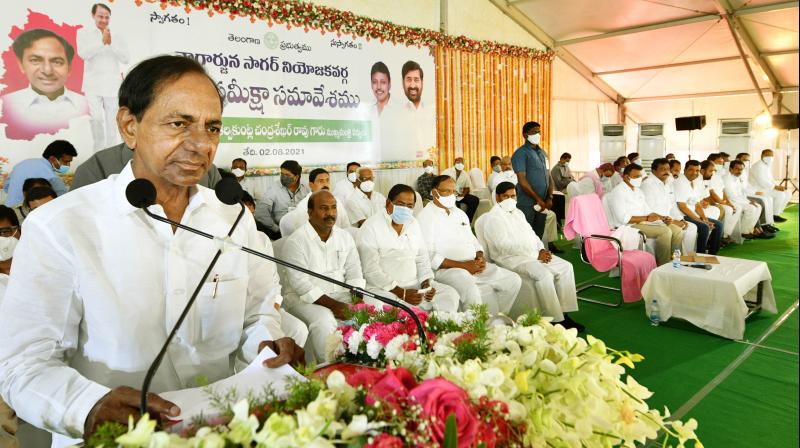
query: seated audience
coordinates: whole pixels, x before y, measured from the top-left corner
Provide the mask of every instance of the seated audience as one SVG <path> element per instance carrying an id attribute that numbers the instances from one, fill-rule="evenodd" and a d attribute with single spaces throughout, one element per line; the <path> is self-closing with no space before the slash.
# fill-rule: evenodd
<path id="1" fill-rule="evenodd" d="M 772 206 L 773 218 L 775 222 L 784 222 L 787 220 L 780 216 L 791 198 L 791 193 L 784 186 L 778 185 L 773 175 L 772 169 L 774 157 L 772 149 L 764 149 L 761 154 L 761 160 L 753 164 L 749 173 L 749 182 L 756 194 L 761 193 L 762 195 L 771 197 L 773 202 Z"/>
<path id="2" fill-rule="evenodd" d="M 432 160 L 428 159 L 423 162 L 423 173 L 418 178 L 416 182 L 416 190 L 422 198 L 425 204 L 432 200 L 431 193 L 431 184 L 436 175 L 436 170 Z"/>
<path id="3" fill-rule="evenodd" d="M 640 155 L 635 152 L 633 153 L 628 154 L 627 159 L 630 165 L 631 164 L 640 164 L 641 158 L 640 160 Z"/>
<path id="4" fill-rule="evenodd" d="M 585 194 L 595 193 L 601 198 L 614 188 L 611 185 L 611 180 L 615 173 L 612 163 L 604 163 L 598 167 L 585 173 L 577 183 L 571 188 L 570 196 Z"/>
<path id="5" fill-rule="evenodd" d="M 8 283 L 14 250 L 21 235 L 20 223 L 14 211 L 8 207 L 0 205 L 0 303 L 2 303 Z M 12 409 L 0 398 L 0 446 L 7 447 L 19 447 L 16 436 L 17 428 L 17 420 L 16 415 Z"/>
<path id="6" fill-rule="evenodd" d="M 338 199 L 340 203 L 346 204 L 351 195 L 357 191 L 357 182 L 358 176 L 357 172 L 361 165 L 357 162 L 349 162 L 346 166 L 346 177 L 335 184 L 333 191 L 334 196 Z"/>
<path id="7" fill-rule="evenodd" d="M 554 184 L 554 189 L 563 192 L 561 193 L 566 193 L 566 188 L 568 184 L 575 181 L 575 179 L 572 174 L 569 167 L 569 163 L 571 159 L 571 154 L 566 152 L 561 155 L 559 160 L 555 166 L 551 169 L 550 174 Z"/>
<path id="8" fill-rule="evenodd" d="M 450 176 L 456 182 L 456 196 L 457 200 L 456 204 L 460 208 L 464 205 L 465 211 L 471 223 L 479 205 L 480 201 L 476 196 L 470 194 L 472 187 L 471 179 L 464 165 L 463 157 L 457 157 L 454 161 L 454 166 L 445 170 L 442 174 Z"/>
<path id="9" fill-rule="evenodd" d="M 742 210 L 735 207 L 724 193 L 724 178 L 722 174 L 717 171 L 722 165 L 722 158 L 717 154 L 712 154 L 713 159 L 701 162 L 701 174 L 707 186 L 709 202 L 714 206 L 720 209 L 719 219 L 723 222 L 723 245 L 729 244 L 731 236 L 741 219 Z"/>
<path id="10" fill-rule="evenodd" d="M 656 214 L 648 204 L 640 188 L 643 181 L 643 171 L 641 166 L 631 162 L 623 171 L 623 183 L 614 188 L 606 197 L 609 210 L 609 223 L 612 228 L 629 225 L 637 229 L 648 238 L 654 238 L 656 242 L 656 251 L 655 255 L 658 266 L 670 262 L 673 250 L 681 247 L 683 236 L 683 227 L 672 223 L 672 218 L 668 215 Z"/>
<path id="11" fill-rule="evenodd" d="M 63 140 L 55 140 L 46 147 L 40 158 L 26 159 L 16 164 L 4 182 L 3 188 L 7 194 L 6 205 L 13 207 L 23 202 L 23 187 L 25 180 L 32 178 L 43 178 L 49 181 L 53 190 L 59 195 L 66 193 L 67 189 L 59 174 L 66 174 L 74 157 L 78 156 L 75 148 L 70 142 Z"/>
<path id="12" fill-rule="evenodd" d="M 413 215 L 413 210 L 416 198 L 414 191 L 409 185 L 397 184 L 389 191 L 384 210 L 373 215 L 364 222 L 357 234 L 356 242 L 362 265 L 363 274 L 368 286 L 375 292 L 397 299 L 426 310 L 457 311 L 459 304 L 459 294 L 451 287 L 435 281 L 426 244 L 419 225 Z"/>
<path id="13" fill-rule="evenodd" d="M 280 229 L 282 237 L 286 238 L 308 221 L 308 208 L 307 204 L 310 197 L 314 192 L 325 190 L 330 192 L 330 174 L 324 169 L 320 168 L 316 168 L 309 173 L 309 183 L 310 193 L 298 203 L 296 208 L 284 216 L 280 223 Z M 336 225 L 340 228 L 345 229 L 351 227 L 345 207 L 337 197 L 337 218 Z"/>
<path id="14" fill-rule="evenodd" d="M 246 159 L 240 158 L 236 158 L 231 163 L 231 168 L 230 173 L 234 176 L 241 186 L 243 190 L 249 194 L 257 201 L 261 200 L 265 193 L 263 190 L 263 183 L 259 180 L 251 178 L 247 178 L 246 175 L 248 167 Z"/>
<path id="15" fill-rule="evenodd" d="M 502 182 L 509 182 L 516 185 L 518 181 L 516 174 L 514 172 L 512 164 L 512 160 L 510 156 L 505 156 L 500 159 L 500 172 L 493 172 L 489 177 L 487 184 L 492 203 L 494 204 L 496 200 L 495 189 Z"/>
<path id="16" fill-rule="evenodd" d="M 52 189 L 50 182 L 43 178 L 30 178 L 25 180 L 22 190 L 23 192 L 23 202 L 14 208 L 16 214 L 21 224 L 22 223 L 31 210 L 27 205 L 26 201 L 28 192 L 35 187 L 47 187 Z"/>
<path id="17" fill-rule="evenodd" d="M 372 169 L 367 167 L 358 168 L 356 185 L 357 191 L 351 195 L 345 204 L 347 217 L 353 227 L 360 227 L 365 220 L 385 207 L 385 197 L 380 193 L 374 190 L 375 185 L 374 178 L 374 173 Z"/>
<path id="18" fill-rule="evenodd" d="M 293 160 L 287 160 L 280 165 L 280 177 L 278 182 L 272 184 L 261 201 L 257 204 L 255 217 L 267 230 L 268 235 L 273 241 L 281 238 L 279 223 L 283 216 L 296 208 L 301 199 L 309 193 L 309 188 L 301 182 L 302 168 L 299 163 Z"/>
<path id="19" fill-rule="evenodd" d="M 656 158 L 651 165 L 651 175 L 644 179 L 641 186 L 641 190 L 649 207 L 654 213 L 672 217 L 672 222 L 670 226 L 674 225 L 683 230 L 683 236 L 681 244 L 681 250 L 684 255 L 696 251 L 697 227 L 693 224 L 683 219 L 683 215 L 678 209 L 674 194 L 674 178 L 670 175 L 669 164 L 666 158 Z"/>
<path id="20" fill-rule="evenodd" d="M 696 252 L 703 253 L 716 254 L 720 248 L 722 236 L 722 223 L 717 220 L 706 215 L 706 211 L 710 211 L 708 204 L 706 192 L 700 172 L 700 161 L 690 160 L 685 164 L 684 175 L 679 177 L 674 186 L 675 199 L 680 212 L 684 215 L 684 219 L 696 225 L 698 234 Z"/>
<path id="21" fill-rule="evenodd" d="M 740 178 L 742 181 L 749 200 L 750 200 L 761 206 L 761 214 L 758 223 L 762 229 L 773 234 L 780 231 L 775 225 L 773 209 L 773 200 L 771 196 L 765 195 L 763 191 L 758 191 L 749 183 L 750 155 L 747 153 L 738 153 L 735 160 L 741 161 L 744 165 Z"/>
<path id="22" fill-rule="evenodd" d="M 501 171 L 500 163 L 502 158 L 496 155 L 494 155 L 490 157 L 490 166 L 492 170 L 492 173 L 500 173 Z"/>
<path id="23" fill-rule="evenodd" d="M 337 213 L 336 198 L 328 190 L 322 190 L 313 194 L 308 201 L 309 221 L 287 238 L 283 244 L 280 253 L 282 258 L 291 263 L 357 287 L 365 287 L 366 283 L 363 277 L 361 264 L 355 244 L 350 234 L 335 225 Z M 337 321 L 346 318 L 347 306 L 354 302 L 349 290 L 293 269 L 286 269 L 286 283 L 285 305 L 289 313 L 299 318 L 307 325 L 309 336 L 306 346 L 307 353 L 318 362 L 324 361 L 326 339 L 337 329 Z"/>
<path id="24" fill-rule="evenodd" d="M 682 174 L 682 165 L 680 161 L 674 159 L 669 161 L 669 169 L 671 176 L 672 174 L 673 179 L 678 179 Z"/>
<path id="25" fill-rule="evenodd" d="M 487 262 L 483 254 L 483 250 L 471 230 L 470 223 L 465 213 L 456 206 L 456 183 L 450 176 L 442 175 L 433 180 L 432 200 L 417 217 L 431 258 L 431 266 L 435 273 L 435 279 L 454 288 L 460 296 L 462 310 L 471 305 L 485 303 L 492 314 L 507 313 L 511 310 L 521 285 L 521 279 L 517 274 Z"/>
<path id="26" fill-rule="evenodd" d="M 583 326 L 573 321 L 566 313 L 578 310 L 576 289 L 573 269 L 570 263 L 550 253 L 528 224 L 523 213 L 516 206 L 516 188 L 511 182 L 502 182 L 496 189 L 497 203 L 489 212 L 479 218 L 482 237 L 491 260 L 499 266 L 517 273 L 523 280 L 532 281 L 535 294 L 533 302 L 537 304 L 542 315 L 552 318 L 567 328 L 577 328 L 579 332 L 584 330 Z"/>
<path id="27" fill-rule="evenodd" d="M 23 205 L 28 208 L 31 212 L 37 208 L 57 198 L 55 191 L 52 188 L 45 186 L 31 188 L 27 195 Z"/>
<path id="28" fill-rule="evenodd" d="M 724 179 L 724 189 L 726 196 L 736 207 L 742 211 L 741 222 L 741 228 L 742 236 L 747 239 L 752 239 L 756 238 L 769 239 L 774 237 L 774 233 L 765 231 L 758 226 L 758 221 L 762 211 L 760 205 L 754 201 L 748 199 L 744 182 L 741 177 L 744 169 L 744 163 L 738 160 L 730 161 L 728 174 Z"/>

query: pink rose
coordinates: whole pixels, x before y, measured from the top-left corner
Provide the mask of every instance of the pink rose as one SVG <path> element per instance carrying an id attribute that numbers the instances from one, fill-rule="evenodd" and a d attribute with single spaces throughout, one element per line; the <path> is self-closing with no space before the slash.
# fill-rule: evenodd
<path id="1" fill-rule="evenodd" d="M 380 402 L 400 412 L 403 405 L 408 398 L 409 392 L 418 385 L 412 373 L 406 369 L 402 368 L 397 369 L 388 369 L 384 372 L 372 371 L 361 371 L 350 377 L 347 380 L 350 385 L 354 387 L 363 386 L 367 391 L 365 402 L 368 406 L 372 406 L 376 402 Z"/>
<path id="2" fill-rule="evenodd" d="M 382 433 L 377 436 L 373 438 L 371 443 L 364 445 L 364 448 L 403 448 L 403 442 L 399 437 L 391 435 L 384 433 Z"/>
<path id="3" fill-rule="evenodd" d="M 479 421 L 475 411 L 465 391 L 451 382 L 440 378 L 425 381 L 411 391 L 410 395 L 422 406 L 422 416 L 428 420 L 434 440 L 440 443 L 444 440 L 445 427 L 448 417 L 453 413 L 456 418 L 459 448 L 471 447 L 475 444 L 477 432 L 479 427 Z"/>

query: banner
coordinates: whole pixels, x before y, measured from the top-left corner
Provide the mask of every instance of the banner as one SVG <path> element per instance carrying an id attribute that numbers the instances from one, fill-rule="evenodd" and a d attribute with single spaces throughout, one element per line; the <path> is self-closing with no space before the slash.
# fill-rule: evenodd
<path id="1" fill-rule="evenodd" d="M 428 157 L 430 149 L 436 146 L 436 104 L 434 59 L 429 48 L 345 36 L 329 32 L 184 9 L 124 0 L 93 8 L 96 2 L 79 0 L 62 1 L 30 0 L 7 3 L 0 18 L 2 61 L 0 76 L 0 165 L 6 174 L 17 161 L 40 156 L 47 144 L 59 138 L 72 142 L 78 150 L 77 164 L 99 150 L 122 141 L 116 129 L 117 91 L 124 74 L 141 60 L 160 54 L 184 55 L 203 64 L 224 97 L 223 128 L 215 163 L 227 169 L 234 158 L 243 157 L 251 168 L 270 170 L 289 158 L 305 166 L 339 167 L 352 159 L 363 163 L 401 166 Z"/>

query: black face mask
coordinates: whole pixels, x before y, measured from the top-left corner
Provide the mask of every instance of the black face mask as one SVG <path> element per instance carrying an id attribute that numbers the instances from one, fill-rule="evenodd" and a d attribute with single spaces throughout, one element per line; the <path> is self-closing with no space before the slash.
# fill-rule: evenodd
<path id="1" fill-rule="evenodd" d="M 281 175 L 280 178 L 280 182 L 283 186 L 287 187 L 294 183 L 294 179 L 293 176 L 289 176 Z"/>

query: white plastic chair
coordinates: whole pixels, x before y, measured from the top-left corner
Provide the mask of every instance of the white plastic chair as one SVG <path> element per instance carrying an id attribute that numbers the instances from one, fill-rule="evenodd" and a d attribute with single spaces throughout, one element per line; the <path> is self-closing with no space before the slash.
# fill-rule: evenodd
<path id="1" fill-rule="evenodd" d="M 487 188 L 486 181 L 484 174 L 482 170 L 476 167 L 469 170 L 468 174 L 469 174 L 473 189 L 476 190 L 485 189 Z"/>

